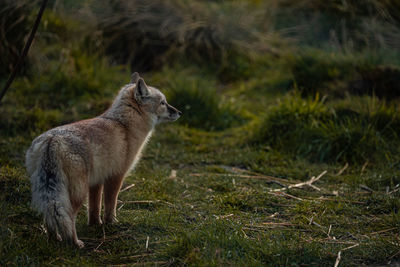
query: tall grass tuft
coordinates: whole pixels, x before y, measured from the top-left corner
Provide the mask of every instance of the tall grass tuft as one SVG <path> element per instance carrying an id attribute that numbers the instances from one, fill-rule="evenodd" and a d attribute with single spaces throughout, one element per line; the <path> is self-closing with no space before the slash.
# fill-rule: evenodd
<path id="1" fill-rule="evenodd" d="M 337 0 L 332 1 L 314 0 L 302 0 L 298 1 L 290 0 L 279 0 L 276 15 L 276 26 L 287 36 L 294 38 L 307 45 L 331 47 L 351 51 L 363 49 L 400 49 L 400 3 L 396 0 L 387 0 L 383 1 L 369 0 L 362 1 L 352 0 L 343 1 Z"/>
<path id="2" fill-rule="evenodd" d="M 10 91 L 2 105 L 2 111 L 0 115 L 0 134 L 14 134 L 24 131 L 43 131 L 53 127 L 73 121 L 98 115 L 106 110 L 112 101 L 113 96 L 117 94 L 120 88 L 129 81 L 129 73 L 125 72 L 118 67 L 110 67 L 105 59 L 100 59 L 95 56 L 90 56 L 77 50 L 71 50 L 60 56 L 60 62 L 52 61 L 46 69 L 38 76 L 19 78 L 13 84 Z"/>
<path id="3" fill-rule="evenodd" d="M 360 66 L 364 64 L 357 61 L 352 57 L 346 57 L 345 55 L 337 54 L 329 54 L 313 50 L 311 51 L 304 52 L 294 57 L 293 62 L 291 66 L 295 82 L 302 92 L 306 94 L 315 95 L 318 91 L 327 87 L 329 83 L 335 82 L 339 80 L 346 80 L 349 76 L 353 76 L 356 72 L 356 65 Z"/>
<path id="4" fill-rule="evenodd" d="M 181 57 L 203 62 L 213 62 L 217 65 L 226 64 L 230 53 L 238 51 L 248 50 L 268 46 L 266 30 L 268 26 L 267 19 L 263 19 L 264 10 L 251 8 L 249 3 L 245 2 L 181 1 L 159 1 L 138 0 L 132 1 L 111 1 L 103 0 L 93 4 L 92 9 L 95 15 L 106 53 L 119 63 L 128 63 L 132 69 L 143 71 L 159 68 L 163 65 L 169 63 L 172 59 Z"/>
<path id="5" fill-rule="evenodd" d="M 400 118 L 397 107 L 380 103 L 376 104 L 376 99 L 371 101 L 369 108 L 374 110 L 353 110 L 351 104 L 345 106 L 328 107 L 318 97 L 314 99 L 302 99 L 297 95 L 286 97 L 278 106 L 273 108 L 264 118 L 260 126 L 252 138 L 253 142 L 260 143 L 296 156 L 303 157 L 315 162 L 341 162 L 362 163 L 368 160 L 381 162 L 390 159 L 391 155 L 398 153 Z"/>
<path id="6" fill-rule="evenodd" d="M 389 100 L 400 97 L 400 68 L 385 63 L 379 57 L 371 56 L 367 53 L 363 53 L 359 54 L 355 53 L 329 53 L 311 49 L 307 49 L 290 59 L 290 66 L 293 76 L 294 83 L 301 91 L 303 95 L 314 96 L 316 93 L 325 94 L 335 97 L 343 97 L 347 94 L 375 96 Z"/>

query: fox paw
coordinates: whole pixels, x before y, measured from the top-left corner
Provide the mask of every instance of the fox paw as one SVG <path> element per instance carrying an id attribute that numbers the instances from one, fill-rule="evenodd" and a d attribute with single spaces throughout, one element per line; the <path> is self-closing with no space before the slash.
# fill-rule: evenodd
<path id="1" fill-rule="evenodd" d="M 60 234 L 58 232 L 56 235 L 56 238 L 58 241 L 62 241 L 62 238 Z"/>
<path id="2" fill-rule="evenodd" d="M 112 224 L 117 223 L 119 222 L 115 216 L 110 216 L 112 217 L 107 217 L 105 218 L 105 222 L 108 224 Z"/>
<path id="3" fill-rule="evenodd" d="M 78 239 L 74 242 L 77 247 L 81 249 L 82 248 L 84 247 L 84 242 Z"/>
<path id="4" fill-rule="evenodd" d="M 99 218 L 95 219 L 89 219 L 88 224 L 89 226 L 96 225 L 102 225 L 102 220 Z"/>

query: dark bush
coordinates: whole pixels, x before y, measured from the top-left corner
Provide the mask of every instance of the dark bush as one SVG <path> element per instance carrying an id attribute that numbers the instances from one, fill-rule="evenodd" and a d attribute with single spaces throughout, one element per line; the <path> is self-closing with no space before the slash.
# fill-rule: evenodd
<path id="1" fill-rule="evenodd" d="M 129 64 L 133 70 L 142 71 L 157 69 L 177 58 L 218 65 L 225 64 L 230 55 L 243 48 L 245 39 L 247 47 L 260 39 L 264 35 L 260 31 L 261 25 L 265 27 L 262 22 L 254 20 L 260 15 L 252 9 L 248 8 L 249 4 L 244 2 L 240 3 L 228 2 L 220 3 L 193 1 L 150 1 L 146 0 L 124 1 L 109 1 L 105 0 L 95 4 L 93 9 L 98 21 L 98 27 L 105 50 L 117 63 Z M 240 21 L 235 18 L 241 17 Z"/>
<path id="2" fill-rule="evenodd" d="M 363 70 L 359 70 L 358 78 L 353 80 L 348 83 L 348 91 L 354 94 L 363 95 L 365 94 L 370 95 L 374 95 L 380 98 L 384 98 L 388 100 L 395 99 L 400 97 L 400 70 L 398 67 L 382 66 L 379 66 Z"/>
<path id="3" fill-rule="evenodd" d="M 400 17 L 400 2 L 396 0 L 386 0 L 382 1 L 370 0 L 359 1 L 357 0 L 349 0 L 345 1 L 337 0 L 328 1 L 320 0 L 301 0 L 297 1 L 289 0 L 278 1 L 279 11 L 276 16 L 277 23 L 277 28 L 291 28 L 286 35 L 293 37 L 306 44 L 316 46 L 329 46 L 341 49 L 357 49 L 372 48 L 385 49 L 389 47 L 395 49 L 399 49 Z"/>
<path id="4" fill-rule="evenodd" d="M 314 96 L 316 93 L 325 94 L 336 97 L 344 97 L 347 93 L 357 95 L 366 95 L 375 96 L 389 100 L 394 99 L 400 96 L 400 68 L 393 66 L 382 65 L 378 62 L 374 62 L 365 58 L 343 54 L 329 54 L 314 51 L 304 53 L 294 58 L 291 67 L 295 83 L 304 96 Z"/>
<path id="5" fill-rule="evenodd" d="M 363 64 L 354 60 L 354 59 L 345 57 L 344 55 L 320 53 L 322 52 L 310 51 L 312 52 L 307 52 L 295 57 L 293 61 L 292 68 L 295 83 L 304 95 L 314 95 L 318 92 L 324 92 L 328 88 L 330 83 L 342 80 L 347 80 L 349 76 L 351 77 L 355 72 L 355 66 Z"/>
<path id="6" fill-rule="evenodd" d="M 25 38 L 29 33 L 32 26 L 31 22 L 32 20 L 31 15 L 31 11 L 34 5 L 28 1 L 2 0 L 0 3 L 0 51 L 0 78 L 7 77 L 14 68 L 17 62 L 25 42 L 24 43 Z"/>

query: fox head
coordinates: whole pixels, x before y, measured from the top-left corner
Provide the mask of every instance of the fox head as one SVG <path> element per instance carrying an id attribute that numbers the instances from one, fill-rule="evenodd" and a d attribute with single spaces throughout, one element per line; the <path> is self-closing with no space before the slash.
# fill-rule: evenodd
<path id="1" fill-rule="evenodd" d="M 147 86 L 145 82 L 139 75 L 136 71 L 131 77 L 131 84 L 134 86 L 130 88 L 133 90 L 133 100 L 137 105 L 140 111 L 152 116 L 156 123 L 167 122 L 171 122 L 177 120 L 181 116 L 182 112 L 177 109 L 169 104 L 167 102 L 165 95 L 156 88 L 155 87 Z"/>

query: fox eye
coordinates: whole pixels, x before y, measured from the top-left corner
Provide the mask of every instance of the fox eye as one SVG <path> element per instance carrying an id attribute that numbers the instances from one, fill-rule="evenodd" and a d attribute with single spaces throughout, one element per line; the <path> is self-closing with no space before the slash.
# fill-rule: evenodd
<path id="1" fill-rule="evenodd" d="M 165 101 L 163 101 L 159 104 L 164 105 L 166 104 Z"/>

